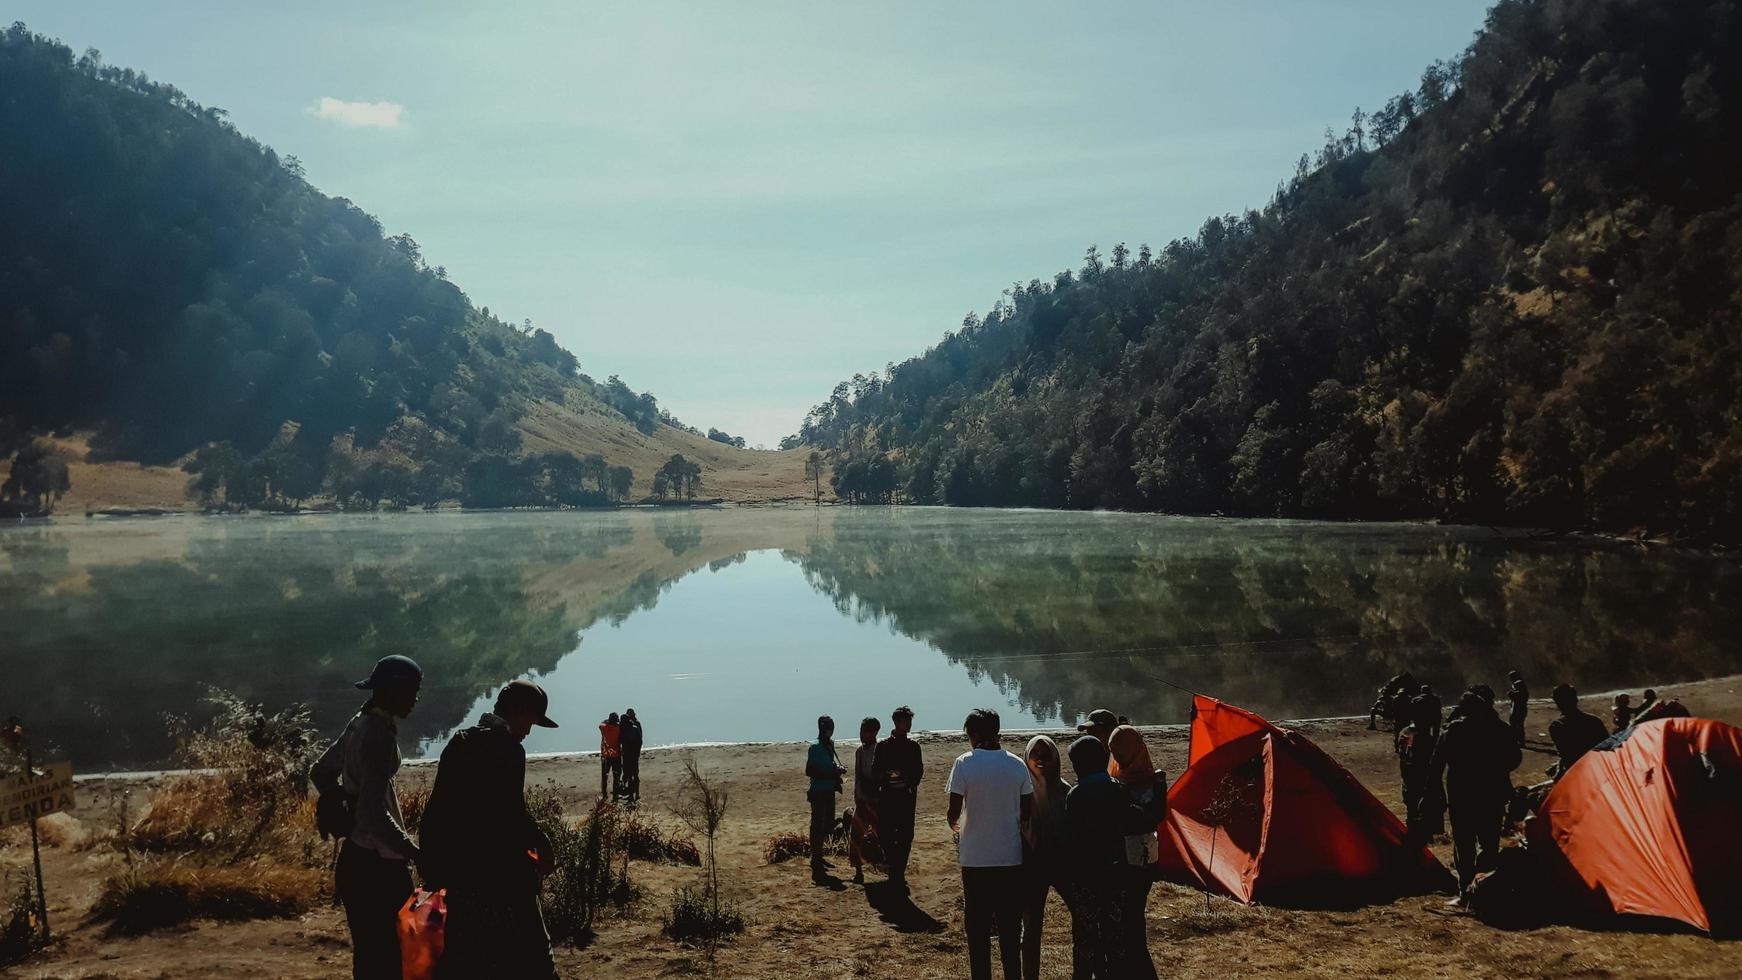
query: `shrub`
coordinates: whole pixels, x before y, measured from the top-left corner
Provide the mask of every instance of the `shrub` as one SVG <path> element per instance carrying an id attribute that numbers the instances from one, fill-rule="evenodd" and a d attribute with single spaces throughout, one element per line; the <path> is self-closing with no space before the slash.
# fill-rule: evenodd
<path id="1" fill-rule="evenodd" d="M 743 932 L 744 919 L 732 903 L 720 901 L 711 895 L 708 888 L 695 889 L 680 887 L 674 891 L 671 905 L 664 920 L 663 930 L 668 937 L 681 942 L 699 942 L 710 946 L 721 938 Z"/>
<path id="2" fill-rule="evenodd" d="M 662 863 L 699 866 L 703 863 L 701 853 L 692 839 L 679 833 L 662 831 L 658 826 L 631 813 L 622 820 L 621 829 L 622 840 L 631 859 Z"/>
<path id="3" fill-rule="evenodd" d="M 128 824 L 125 795 L 117 814 L 118 830 L 109 843 L 123 855 L 124 869 L 105 881 L 92 914 L 121 932 L 137 933 L 202 917 L 232 920 L 297 914 L 314 906 L 326 890 L 327 878 L 313 819 L 313 802 L 306 793 L 305 774 L 318 749 L 305 707 L 269 714 L 226 693 L 214 690 L 209 697 L 220 709 L 210 724 L 196 731 L 177 721 L 178 761 L 201 771 L 170 779 L 154 794 L 150 808 L 138 822 Z"/>
<path id="4" fill-rule="evenodd" d="M 6 904 L 0 911 L 0 966 L 21 962 L 32 954 L 41 944 L 41 934 L 36 912 L 36 900 L 29 876 L 22 876 L 15 891 L 10 876 L 4 881 Z"/>
<path id="5" fill-rule="evenodd" d="M 793 858 L 808 857 L 810 850 L 809 833 L 782 832 L 772 836 L 765 845 L 764 854 L 767 864 L 777 864 Z M 849 850 L 851 827 L 850 818 L 842 816 L 834 825 L 824 846 L 824 852 L 832 856 L 846 856 Z M 868 853 L 867 858 L 874 857 Z"/>
<path id="6" fill-rule="evenodd" d="M 207 867 L 177 859 L 154 858 L 139 863 L 106 881 L 92 910 L 93 919 L 110 922 L 118 933 L 137 934 L 184 923 L 193 919 L 241 920 L 298 915 L 312 907 L 321 889 L 323 874 L 317 869 L 268 863 Z"/>
<path id="7" fill-rule="evenodd" d="M 528 810 L 551 842 L 554 869 L 542 882 L 546 926 L 553 940 L 581 946 L 591 938 L 598 913 L 608 905 L 627 905 L 636 897 L 628 876 L 628 855 L 624 839 L 621 811 L 612 803 L 600 801 L 591 816 L 574 827 L 564 818 L 561 797 L 551 788 L 535 788 L 527 792 Z"/>

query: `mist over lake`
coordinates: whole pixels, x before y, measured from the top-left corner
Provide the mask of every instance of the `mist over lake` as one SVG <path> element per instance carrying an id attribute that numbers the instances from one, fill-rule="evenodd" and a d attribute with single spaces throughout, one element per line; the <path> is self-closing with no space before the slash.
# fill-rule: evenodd
<path id="1" fill-rule="evenodd" d="M 528 751 L 594 750 L 605 713 L 635 706 L 653 743 L 806 739 L 822 712 L 844 724 L 911 703 L 921 728 L 954 729 L 973 706 L 997 707 L 1009 728 L 1068 724 L 1104 705 L 1145 724 L 1185 722 L 1189 691 L 1202 691 L 1283 719 L 1363 712 L 1375 686 L 1405 667 L 1446 694 L 1519 667 L 1540 696 L 1562 679 L 1588 690 L 1721 675 L 1737 670 L 1742 575 L 1722 556 L 1591 541 L 1549 541 L 1473 528 L 1214 520 L 1123 514 L 909 508 L 740 509 L 673 512 L 521 513 L 163 519 L 10 526 L 0 532 L 0 613 L 9 624 L 0 669 L 35 734 L 86 770 L 170 762 L 169 713 L 200 717 L 208 684 L 275 708 L 307 701 L 322 732 L 337 730 L 362 698 L 350 685 L 385 653 L 410 653 L 427 671 L 421 702 L 403 731 L 419 751 L 476 716 L 505 681 L 525 675 L 547 686 L 561 729 L 534 733 Z"/>

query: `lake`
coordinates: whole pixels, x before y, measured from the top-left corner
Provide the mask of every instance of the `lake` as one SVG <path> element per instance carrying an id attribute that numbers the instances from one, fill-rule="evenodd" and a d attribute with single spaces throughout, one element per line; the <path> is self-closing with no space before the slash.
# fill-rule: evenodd
<path id="1" fill-rule="evenodd" d="M 407 747 L 433 755 L 449 731 L 470 723 L 507 679 L 531 676 L 547 688 L 560 729 L 535 731 L 529 752 L 597 749 L 597 724 L 607 712 L 635 706 L 652 745 L 709 741 L 808 739 L 821 712 L 852 734 L 859 718 L 911 704 L 920 729 L 956 729 L 972 707 L 998 708 L 1007 728 L 1070 724 L 1102 705 L 1142 723 L 1184 722 L 1195 690 L 1286 719 L 1363 712 L 1378 684 L 1407 666 L 1449 701 L 1470 682 L 1503 687 L 1507 669 L 1521 669 L 1538 697 L 1564 679 L 1592 691 L 1736 673 L 1742 625 L 1742 568 L 1726 557 L 1608 542 L 1543 540 L 1478 528 L 1174 518 L 1154 515 L 907 508 L 793 508 L 674 511 L 199 517 L 19 524 L 0 529 L 0 715 L 23 715 L 37 744 L 87 770 L 161 765 L 174 751 L 165 715 L 203 716 L 208 686 L 274 707 L 307 702 L 324 732 L 338 729 L 361 699 L 349 685 L 385 653 L 409 653 L 427 670 L 421 703 L 404 728 Z"/>

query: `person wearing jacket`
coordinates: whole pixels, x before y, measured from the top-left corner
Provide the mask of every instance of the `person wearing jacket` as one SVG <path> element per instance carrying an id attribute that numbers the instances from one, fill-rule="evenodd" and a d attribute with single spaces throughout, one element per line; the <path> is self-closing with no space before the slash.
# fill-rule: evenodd
<path id="1" fill-rule="evenodd" d="M 1024 980 L 1038 980 L 1045 909 L 1049 891 L 1057 890 L 1069 908 L 1068 879 L 1070 864 L 1065 826 L 1065 804 L 1071 786 L 1061 776 L 1062 760 L 1057 744 L 1047 735 L 1035 735 L 1027 744 L 1024 756 L 1034 787 L 1029 839 L 1024 861 L 1025 885 L 1022 919 L 1022 968 Z"/>
<path id="2" fill-rule="evenodd" d="M 905 705 L 892 711 L 892 733 L 878 744 L 872 759 L 878 781 L 878 799 L 879 839 L 884 848 L 889 880 L 900 890 L 907 891 L 906 872 L 913 845 L 918 790 L 924 773 L 922 753 L 919 744 L 909 737 L 914 719 L 914 712 Z"/>
<path id="3" fill-rule="evenodd" d="M 621 750 L 621 726 L 618 714 L 613 712 L 600 724 L 601 786 L 600 798 L 605 798 L 608 789 L 612 800 L 617 800 L 621 794 L 622 765 Z"/>
<path id="4" fill-rule="evenodd" d="M 1131 793 L 1108 772 L 1111 760 L 1107 745 L 1090 735 L 1075 739 L 1067 752 L 1079 781 L 1065 799 L 1065 831 L 1072 869 L 1070 878 L 1074 980 L 1124 980 L 1131 977 L 1155 976 L 1146 946 L 1138 956 L 1128 941 L 1132 930 L 1123 920 L 1131 908 L 1132 878 L 1151 876 L 1150 868 L 1132 865 L 1127 839 L 1146 830 L 1153 832 L 1155 824 L 1134 801 Z"/>
<path id="5" fill-rule="evenodd" d="M 825 715 L 818 717 L 818 738 L 808 747 L 805 773 L 809 780 L 807 792 L 810 814 L 808 841 L 813 882 L 820 884 L 828 883 L 824 850 L 835 821 L 835 797 L 841 790 L 846 769 L 840 765 L 833 739 L 835 724 L 831 716 Z"/>
<path id="6" fill-rule="evenodd" d="M 624 798 L 632 803 L 638 803 L 640 795 L 639 761 L 644 742 L 643 730 L 634 708 L 627 708 L 621 717 L 620 732 L 621 760 Z"/>
<path id="7" fill-rule="evenodd" d="M 1512 790 L 1510 773 L 1522 763 L 1522 754 L 1511 727 L 1499 719 L 1492 702 L 1473 688 L 1461 697 L 1456 710 L 1457 717 L 1444 728 L 1431 762 L 1435 780 L 1444 772 L 1445 793 L 1452 830 L 1459 895 L 1451 904 L 1462 906 L 1477 872 L 1491 868 L 1498 854 L 1501 831 Z"/>
<path id="8" fill-rule="evenodd" d="M 550 841 L 529 814 L 524 796 L 525 752 L 522 743 L 533 727 L 558 727 L 547 715 L 548 697 L 538 685 L 519 679 L 506 686 L 477 725 L 457 733 L 444 748 L 422 823 L 425 859 L 420 866 L 428 889 L 448 889 L 444 948 L 437 975 L 444 980 L 473 980 L 485 977 L 513 977 L 519 980 L 549 980 L 556 975 L 540 904 L 540 877 L 554 867 Z"/>
<path id="9" fill-rule="evenodd" d="M 1159 859 L 1157 829 L 1167 813 L 1165 774 L 1154 767 L 1142 734 L 1131 725 L 1120 725 L 1109 736 L 1109 774 L 1124 788 L 1140 815 L 1140 820 L 1126 836 L 1127 870 L 1121 895 L 1123 906 L 1119 921 L 1124 949 L 1125 976 L 1136 978 L 1155 978 L 1156 972 L 1148 952 L 1146 907 L 1155 879 L 1155 865 Z"/>
<path id="10" fill-rule="evenodd" d="M 414 891 L 409 865 L 420 860 L 420 850 L 406 830 L 393 780 L 402 762 L 397 739 L 397 722 L 409 716 L 418 699 L 422 669 L 409 657 L 394 655 L 378 660 L 369 677 L 354 686 L 371 692 L 370 697 L 312 768 L 311 778 L 324 800 L 351 798 L 351 823 L 337 861 L 335 891 L 344 908 L 353 946 L 353 980 L 386 980 L 401 977 L 401 960 L 397 929 L 397 912 Z"/>

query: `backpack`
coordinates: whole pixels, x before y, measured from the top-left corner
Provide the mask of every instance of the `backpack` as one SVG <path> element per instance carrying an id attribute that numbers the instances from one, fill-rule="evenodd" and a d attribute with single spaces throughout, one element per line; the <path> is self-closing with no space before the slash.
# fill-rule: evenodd
<path id="1" fill-rule="evenodd" d="M 354 828 L 357 800 L 356 795 L 348 792 L 341 786 L 337 775 L 333 774 L 330 779 L 322 776 L 333 771 L 322 767 L 335 753 L 342 753 L 344 744 L 353 729 L 348 726 L 330 745 L 310 772 L 310 778 L 319 791 L 315 812 L 316 828 L 322 840 L 347 838 Z"/>

